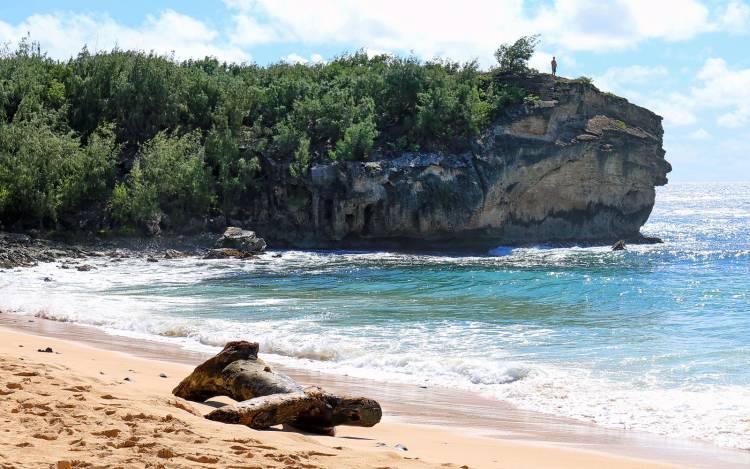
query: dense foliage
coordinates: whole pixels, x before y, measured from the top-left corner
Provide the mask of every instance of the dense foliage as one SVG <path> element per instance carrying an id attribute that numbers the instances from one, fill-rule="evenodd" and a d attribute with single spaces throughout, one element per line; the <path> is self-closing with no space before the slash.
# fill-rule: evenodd
<path id="1" fill-rule="evenodd" d="M 64 62 L 49 59 L 35 44 L 24 40 L 16 51 L 5 51 L 0 58 L 0 223 L 10 226 L 68 227 L 83 211 L 100 211 L 113 226 L 138 225 L 150 218 L 164 216 L 178 224 L 214 212 L 227 212 L 257 196 L 261 182 L 271 167 L 292 183 L 303 180 L 313 162 L 361 160 L 392 155 L 405 150 L 463 151 L 508 103 L 522 101 L 524 92 L 494 79 L 495 71 L 481 72 L 475 62 L 463 64 L 437 60 L 424 63 L 413 57 L 369 56 L 362 52 L 342 56 L 326 64 L 307 65 L 279 63 L 265 67 L 221 63 L 211 58 L 181 62 L 151 53 L 115 50 L 94 55 L 84 48 L 76 57 Z M 528 47 L 512 60 L 524 62 Z"/>

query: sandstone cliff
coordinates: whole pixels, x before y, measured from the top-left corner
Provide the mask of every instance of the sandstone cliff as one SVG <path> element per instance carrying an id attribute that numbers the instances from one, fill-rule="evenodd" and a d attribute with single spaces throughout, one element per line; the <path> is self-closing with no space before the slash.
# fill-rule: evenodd
<path id="1" fill-rule="evenodd" d="M 475 143 L 471 151 L 464 154 L 412 153 L 365 162 L 346 162 L 314 166 L 305 182 L 295 184 L 269 177 L 267 194 L 247 210 L 251 215 L 247 220 L 233 221 L 254 228 L 274 245 L 319 246 L 367 246 L 410 243 L 413 247 L 441 244 L 481 245 L 514 244 L 563 241 L 606 242 L 622 238 L 636 240 L 654 205 L 655 186 L 664 185 L 671 167 L 663 157 L 661 117 L 583 82 L 541 75 L 523 82 L 523 87 L 541 99 L 511 107 Z M 283 174 L 280 168 L 265 168 L 268 174 Z"/>

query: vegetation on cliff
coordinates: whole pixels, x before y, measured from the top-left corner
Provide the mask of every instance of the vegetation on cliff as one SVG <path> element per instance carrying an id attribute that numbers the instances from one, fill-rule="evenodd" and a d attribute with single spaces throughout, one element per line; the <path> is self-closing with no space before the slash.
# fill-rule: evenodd
<path id="1" fill-rule="evenodd" d="M 89 52 L 86 48 L 69 61 L 53 61 L 31 41 L 23 41 L 17 51 L 5 51 L 0 58 L 0 224 L 9 227 L 84 228 L 87 212 L 101 226 L 137 226 L 154 217 L 164 216 L 176 225 L 252 203 L 271 172 L 294 181 L 305 177 L 312 161 L 357 160 L 415 150 L 464 152 L 482 129 L 487 127 L 506 105 L 524 100 L 524 90 L 497 79 L 498 72 L 528 72 L 526 62 L 533 51 L 534 38 L 523 38 L 518 43 L 498 49 L 499 69 L 482 72 L 474 62 L 463 64 L 438 60 L 423 62 L 414 57 L 372 56 L 362 52 L 344 55 L 326 63 L 308 65 L 281 63 L 263 67 L 252 64 L 226 64 L 211 58 L 178 62 L 172 58 L 138 51 Z"/>

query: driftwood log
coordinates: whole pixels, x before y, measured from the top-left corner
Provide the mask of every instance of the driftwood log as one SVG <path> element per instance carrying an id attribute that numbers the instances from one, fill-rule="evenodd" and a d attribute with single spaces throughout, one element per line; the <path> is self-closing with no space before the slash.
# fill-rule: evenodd
<path id="1" fill-rule="evenodd" d="M 228 342 L 220 353 L 200 365 L 173 390 L 173 394 L 184 399 L 202 402 L 214 396 L 227 396 L 240 402 L 222 407 L 209 413 L 206 418 L 227 423 L 241 424 L 256 429 L 263 429 L 274 425 L 285 424 L 304 431 L 332 435 L 335 426 L 342 425 L 371 427 L 378 423 L 382 416 L 381 406 L 374 400 L 361 397 L 341 396 L 330 394 L 317 387 L 304 388 L 288 376 L 275 371 L 258 356 L 258 344 L 244 341 Z"/>

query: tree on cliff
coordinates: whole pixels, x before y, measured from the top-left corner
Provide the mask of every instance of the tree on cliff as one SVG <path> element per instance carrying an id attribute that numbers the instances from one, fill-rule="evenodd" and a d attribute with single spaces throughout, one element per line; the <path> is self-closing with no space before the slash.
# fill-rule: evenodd
<path id="1" fill-rule="evenodd" d="M 539 42 L 539 35 L 522 36 L 512 44 L 505 43 L 500 46 L 494 54 L 499 66 L 498 71 L 513 74 L 525 74 L 536 71 L 528 67 L 528 62 L 533 54 Z"/>

